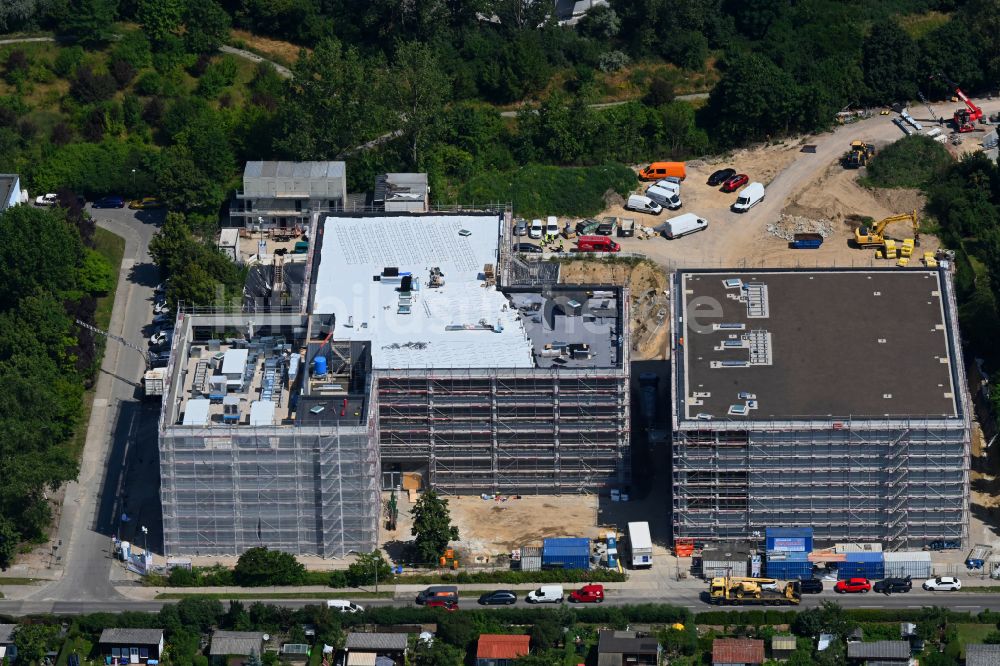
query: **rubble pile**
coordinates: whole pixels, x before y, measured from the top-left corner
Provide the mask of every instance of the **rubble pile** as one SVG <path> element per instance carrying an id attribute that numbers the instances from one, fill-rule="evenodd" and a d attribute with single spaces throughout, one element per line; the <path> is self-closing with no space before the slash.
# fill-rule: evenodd
<path id="1" fill-rule="evenodd" d="M 814 219 L 786 214 L 782 214 L 776 223 L 767 225 L 767 232 L 786 241 L 793 241 L 795 234 L 804 233 L 817 233 L 826 239 L 833 233 L 834 227 L 833 222 L 828 219 Z"/>

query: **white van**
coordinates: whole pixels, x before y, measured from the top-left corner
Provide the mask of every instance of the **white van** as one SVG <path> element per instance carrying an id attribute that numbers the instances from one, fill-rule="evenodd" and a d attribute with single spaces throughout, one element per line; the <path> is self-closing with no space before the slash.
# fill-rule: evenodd
<path id="1" fill-rule="evenodd" d="M 558 236 L 560 231 L 558 223 L 558 218 L 555 216 L 548 216 L 546 221 L 545 234 L 549 236 Z"/>
<path id="2" fill-rule="evenodd" d="M 758 182 L 754 182 L 747 185 L 744 189 L 739 192 L 737 200 L 732 207 L 733 212 L 745 212 L 764 199 L 765 191 L 764 185 Z"/>
<path id="3" fill-rule="evenodd" d="M 541 587 L 528 593 L 526 600 L 529 603 L 562 603 L 564 599 L 564 591 L 562 585 L 542 585 Z"/>
<path id="4" fill-rule="evenodd" d="M 675 239 L 707 228 L 708 221 L 692 213 L 688 213 L 669 219 L 655 229 L 662 232 L 667 239 Z"/>
<path id="5" fill-rule="evenodd" d="M 662 210 L 662 206 L 646 196 L 634 194 L 629 196 L 625 208 L 633 211 L 658 215 Z"/>
<path id="6" fill-rule="evenodd" d="M 646 189 L 646 196 L 654 201 L 663 207 L 673 210 L 679 209 L 682 205 L 679 193 L 679 188 L 675 190 L 662 187 L 658 185 L 653 185 Z"/>
<path id="7" fill-rule="evenodd" d="M 327 600 L 327 606 L 329 609 L 343 613 L 356 613 L 365 611 L 363 607 L 347 600 Z"/>
<path id="8" fill-rule="evenodd" d="M 541 219 L 533 219 L 530 228 L 529 233 L 529 237 L 533 239 L 538 239 L 542 238 L 543 232 L 543 225 Z"/>

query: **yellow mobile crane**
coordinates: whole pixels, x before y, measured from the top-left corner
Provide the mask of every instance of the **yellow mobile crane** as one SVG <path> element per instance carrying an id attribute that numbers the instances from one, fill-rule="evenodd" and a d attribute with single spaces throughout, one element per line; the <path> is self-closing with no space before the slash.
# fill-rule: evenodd
<path id="1" fill-rule="evenodd" d="M 711 580 L 709 591 L 709 598 L 711 603 L 725 605 L 729 604 L 744 605 L 798 605 L 801 601 L 801 589 L 799 580 L 786 583 L 782 590 L 775 579 L 731 577 L 716 577 Z"/>
<path id="2" fill-rule="evenodd" d="M 864 225 L 855 230 L 855 244 L 861 248 L 882 248 L 886 245 L 885 230 L 891 224 L 896 222 L 909 221 L 913 234 L 913 246 L 920 247 L 916 210 L 910 213 L 891 216 L 883 219 L 871 227 Z"/>

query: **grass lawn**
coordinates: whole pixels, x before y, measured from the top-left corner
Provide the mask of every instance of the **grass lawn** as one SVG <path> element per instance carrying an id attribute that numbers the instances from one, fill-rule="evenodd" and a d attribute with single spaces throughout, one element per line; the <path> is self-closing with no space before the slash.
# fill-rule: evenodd
<path id="1" fill-rule="evenodd" d="M 962 654 L 964 658 L 964 647 L 968 644 L 982 643 L 984 638 L 991 633 L 997 631 L 996 626 L 992 624 L 964 623 L 958 623 L 957 628 L 959 641 L 963 647 Z"/>
<path id="2" fill-rule="evenodd" d="M 66 666 L 69 655 L 75 653 L 80 656 L 82 663 L 88 663 L 88 658 L 93 648 L 92 643 L 81 636 L 75 636 L 66 640 L 60 650 L 54 666 Z"/>
<path id="3" fill-rule="evenodd" d="M 120 270 L 126 242 L 123 238 L 98 227 L 95 231 L 95 249 L 108 260 L 113 268 L 113 272 L 117 276 Z M 84 446 L 92 407 L 96 389 L 96 385 L 85 392 L 83 408 L 85 417 L 80 423 L 74 436 L 71 445 L 74 458 L 79 459 Z M 95 323 L 97 327 L 105 330 L 109 327 L 116 294 L 112 292 L 97 299 L 95 317 Z M 98 358 L 103 358 L 105 340 L 98 336 L 98 343 L 99 347 Z"/>
<path id="4" fill-rule="evenodd" d="M 18 577 L 0 577 L 0 585 L 30 585 L 47 580 L 48 579 L 42 579 Z"/>

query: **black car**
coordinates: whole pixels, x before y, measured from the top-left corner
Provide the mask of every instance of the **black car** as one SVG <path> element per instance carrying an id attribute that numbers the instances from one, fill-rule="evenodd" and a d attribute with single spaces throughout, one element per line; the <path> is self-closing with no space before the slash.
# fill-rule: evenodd
<path id="1" fill-rule="evenodd" d="M 713 186 L 718 186 L 722 184 L 737 173 L 735 169 L 729 168 L 718 170 L 711 174 L 707 182 L 708 185 Z"/>
<path id="2" fill-rule="evenodd" d="M 937 551 L 955 549 L 961 549 L 961 542 L 957 540 L 935 540 L 928 545 L 928 549 L 932 551 Z"/>
<path id="3" fill-rule="evenodd" d="M 154 352 L 150 354 L 149 360 L 151 368 L 161 368 L 167 366 L 170 358 L 170 351 L 163 351 L 161 352 Z"/>
<path id="4" fill-rule="evenodd" d="M 909 592 L 912 588 L 912 582 L 909 576 L 904 578 L 889 578 L 875 582 L 873 588 L 875 592 L 885 594 Z"/>
<path id="5" fill-rule="evenodd" d="M 517 597 L 513 591 L 505 590 L 497 590 L 483 594 L 479 597 L 478 602 L 481 605 L 512 605 L 516 603 Z"/>
<path id="6" fill-rule="evenodd" d="M 92 205 L 93 208 L 124 208 L 125 204 L 125 200 L 119 196 L 106 196 L 94 201 Z"/>
<path id="7" fill-rule="evenodd" d="M 522 253 L 542 253 L 543 251 L 541 247 L 530 243 L 518 243 L 514 245 L 514 251 Z"/>
<path id="8" fill-rule="evenodd" d="M 823 583 L 821 579 L 812 578 L 810 579 L 804 579 L 800 581 L 800 591 L 804 594 L 817 594 L 822 592 L 824 588 Z"/>

